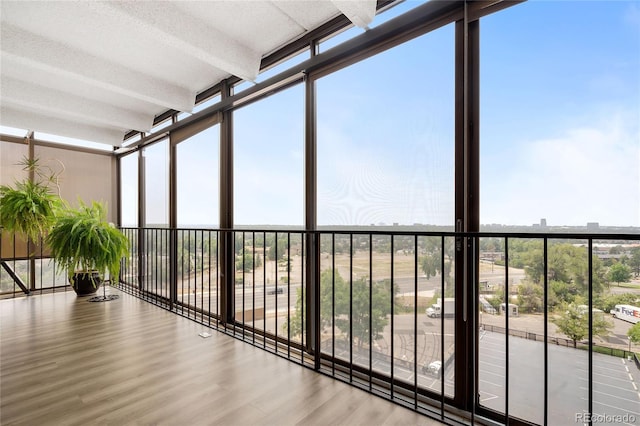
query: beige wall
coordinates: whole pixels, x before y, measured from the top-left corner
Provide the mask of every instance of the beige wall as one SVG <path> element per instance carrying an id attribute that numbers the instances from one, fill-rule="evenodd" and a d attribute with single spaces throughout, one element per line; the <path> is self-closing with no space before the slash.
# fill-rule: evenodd
<path id="1" fill-rule="evenodd" d="M 105 203 L 108 209 L 108 220 L 115 223 L 117 214 L 116 185 L 116 161 L 114 156 L 104 155 L 47 147 L 35 146 L 35 155 L 44 163 L 55 165 L 59 159 L 64 165 L 64 171 L 60 178 L 61 197 L 73 206 L 77 206 L 79 197 L 85 202 L 98 201 Z"/>
<path id="2" fill-rule="evenodd" d="M 12 185 L 17 180 L 22 180 L 28 177 L 28 173 L 22 171 L 22 166 L 17 165 L 24 157 L 28 156 L 28 147 L 26 144 L 22 144 L 0 141 L 0 185 Z"/>
<path id="3" fill-rule="evenodd" d="M 41 164 L 57 170 L 61 167 L 59 162 L 63 162 L 64 170 L 60 178 L 60 187 L 61 197 L 71 203 L 72 206 L 78 206 L 78 197 L 87 203 L 95 200 L 103 202 L 107 205 L 109 221 L 116 223 L 117 211 L 116 163 L 115 156 L 57 148 L 46 146 L 40 146 L 36 144 L 34 151 Z M 22 166 L 17 165 L 28 153 L 28 146 L 24 144 L 0 141 L 0 185 L 13 185 L 16 180 L 22 180 L 27 178 L 28 174 L 22 171 Z M 1 236 L 0 253 L 1 258 L 28 258 L 28 253 L 25 242 L 21 238 L 16 238 L 15 248 L 13 242 L 13 236 L 5 233 Z M 40 248 L 31 251 L 39 256 Z"/>
<path id="4" fill-rule="evenodd" d="M 28 177 L 27 173 L 22 171 L 22 166 L 17 165 L 23 157 L 28 155 L 28 145 L 22 144 L 0 141 L 0 185 L 7 185 L 12 186 L 16 180 L 22 180 Z M 0 254 L 2 258 L 10 258 L 14 256 L 14 243 L 13 236 L 3 232 L 0 236 Z M 15 253 L 16 257 L 26 257 L 27 253 L 26 244 L 17 237 L 16 242 Z"/>

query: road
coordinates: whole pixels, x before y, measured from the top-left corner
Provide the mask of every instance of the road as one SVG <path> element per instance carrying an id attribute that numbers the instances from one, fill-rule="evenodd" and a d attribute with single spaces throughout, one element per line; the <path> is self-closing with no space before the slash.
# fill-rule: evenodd
<path id="1" fill-rule="evenodd" d="M 291 284 L 288 288 L 286 284 L 282 284 L 276 287 L 281 293 L 276 293 L 276 288 L 273 284 L 266 286 L 266 299 L 265 296 L 265 286 L 256 284 L 255 295 L 251 286 L 246 287 L 243 294 L 243 286 L 236 286 L 235 291 L 235 305 L 237 311 L 247 310 L 251 310 L 254 302 L 256 309 L 264 309 L 268 312 L 271 311 L 275 312 L 276 306 L 279 311 L 286 310 L 288 297 L 287 291 L 290 291 L 290 307 L 295 308 L 297 294 L 300 284 Z M 179 288 L 179 300 L 181 295 L 184 302 L 199 307 L 204 298 L 204 303 L 208 305 L 208 298 L 211 297 L 212 301 L 217 300 L 218 292 L 215 287 L 209 288 L 205 287 L 204 292 L 199 289 L 191 289 L 190 293 L 185 292 L 180 294 Z"/>

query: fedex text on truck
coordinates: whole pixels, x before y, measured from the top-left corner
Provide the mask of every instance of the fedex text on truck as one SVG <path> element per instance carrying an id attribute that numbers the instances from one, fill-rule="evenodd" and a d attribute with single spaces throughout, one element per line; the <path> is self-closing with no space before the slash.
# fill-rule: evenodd
<path id="1" fill-rule="evenodd" d="M 635 306 L 627 305 L 616 305 L 614 310 L 610 311 L 616 318 L 634 323 L 640 322 L 640 308 Z"/>

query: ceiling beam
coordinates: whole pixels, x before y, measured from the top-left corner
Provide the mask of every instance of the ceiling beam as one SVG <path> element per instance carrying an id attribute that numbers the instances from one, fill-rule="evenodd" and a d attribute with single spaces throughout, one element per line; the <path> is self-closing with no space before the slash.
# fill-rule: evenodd
<path id="1" fill-rule="evenodd" d="M 28 32 L 4 22 L 0 29 L 0 39 L 2 39 L 2 60 L 8 59 L 17 62 L 22 65 L 38 69 L 42 72 L 50 73 L 53 81 L 57 75 L 67 75 L 84 83 L 126 96 L 148 102 L 167 108 L 190 112 L 193 108 L 195 101 L 195 93 L 187 89 L 174 84 L 134 70 L 104 59 Z"/>
<path id="2" fill-rule="evenodd" d="M 184 12 L 180 7 L 169 2 L 160 2 L 158 7 L 149 7 L 148 2 L 129 2 L 90 2 L 90 7 L 94 8 L 101 14 L 109 14 L 114 18 L 127 23 L 130 26 L 153 36 L 158 42 L 186 53 L 217 69 L 222 70 L 246 80 L 254 81 L 258 74 L 262 55 L 202 21 Z"/>
<path id="3" fill-rule="evenodd" d="M 114 146 L 121 146 L 125 131 L 120 129 L 101 127 L 88 124 L 75 122 L 51 116 L 46 116 L 37 113 L 31 110 L 25 110 L 4 105 L 4 102 L 0 107 L 0 116 L 2 119 L 2 124 L 11 127 L 26 129 L 36 129 L 41 132 L 59 135 L 64 135 L 68 137 L 102 143 Z"/>
<path id="4" fill-rule="evenodd" d="M 332 3 L 352 22 L 358 27 L 365 28 L 372 22 L 375 16 L 377 4 L 376 0 L 332 0 Z"/>
<path id="5" fill-rule="evenodd" d="M 3 75 L 0 80 L 0 85 L 2 92 L 3 105 L 16 106 L 20 109 L 41 111 L 48 115 L 54 116 L 65 119 L 110 126 L 116 128 L 135 129 L 141 131 L 148 131 L 153 126 L 153 115 L 125 109 L 91 99 L 84 98 L 70 93 L 30 83 Z"/>

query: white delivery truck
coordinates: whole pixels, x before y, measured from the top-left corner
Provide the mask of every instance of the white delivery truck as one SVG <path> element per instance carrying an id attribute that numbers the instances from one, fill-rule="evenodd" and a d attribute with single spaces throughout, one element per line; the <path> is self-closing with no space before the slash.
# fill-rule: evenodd
<path id="1" fill-rule="evenodd" d="M 614 310 L 611 310 L 611 312 L 616 318 L 630 322 L 634 324 L 640 322 L 640 308 L 635 306 L 627 305 L 616 305 Z"/>
<path id="2" fill-rule="evenodd" d="M 426 309 L 426 313 L 429 317 L 434 318 L 442 316 L 443 309 L 444 311 L 444 317 L 450 317 L 455 316 L 455 298 L 445 298 L 443 306 L 443 298 L 438 298 L 436 304 L 432 304 L 430 307 Z"/>

